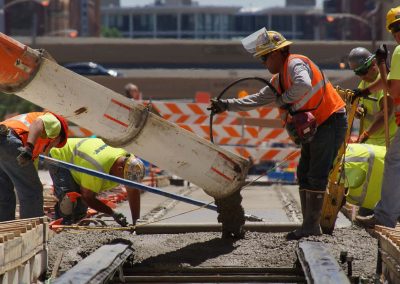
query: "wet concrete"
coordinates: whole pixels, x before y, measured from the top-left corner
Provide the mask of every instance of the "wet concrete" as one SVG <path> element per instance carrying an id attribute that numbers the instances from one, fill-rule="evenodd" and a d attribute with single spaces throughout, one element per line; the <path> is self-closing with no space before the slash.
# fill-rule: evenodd
<path id="1" fill-rule="evenodd" d="M 121 238 L 132 241 L 134 250 L 133 266 L 178 269 L 184 267 L 223 266 L 262 267 L 292 267 L 296 259 L 295 251 L 298 241 L 286 241 L 283 233 L 268 233 L 246 232 L 243 239 L 233 241 L 221 238 L 221 233 L 199 233 L 177 234 L 138 235 L 117 231 L 102 232 L 86 231 L 71 231 L 58 234 L 49 242 L 49 258 L 50 272 L 58 254 L 63 250 L 64 254 L 59 271 L 64 271 L 70 268 L 83 258 L 102 245 Z M 340 251 L 347 251 L 349 256 L 354 257 L 353 268 L 353 274 L 368 279 L 372 279 L 375 271 L 377 250 L 377 242 L 362 229 L 352 225 L 348 220 L 341 216 L 333 235 L 326 235 L 306 238 L 306 240 L 320 241 L 326 244 L 335 258 L 339 261 Z M 301 216 L 297 190 L 297 186 L 253 186 L 242 190 L 243 199 L 242 204 L 247 214 L 253 214 L 263 218 L 268 222 L 301 222 Z M 161 218 L 160 223 L 190 223 L 217 222 L 217 213 L 207 209 L 199 209 L 192 205 L 174 201 L 154 194 L 144 193 L 142 197 L 142 222 L 151 221 Z M 197 187 L 175 187 L 171 186 L 163 189 L 176 193 L 183 194 L 205 202 L 210 202 L 214 200 Z M 129 216 L 129 206 L 124 202 L 118 209 Z"/>
<path id="2" fill-rule="evenodd" d="M 178 270 L 183 267 L 231 266 L 248 267 L 292 267 L 296 259 L 295 249 L 298 243 L 297 241 L 286 241 L 283 233 L 265 233 L 247 232 L 244 238 L 234 242 L 221 238 L 221 233 L 197 233 L 164 235 L 133 235 L 126 232 L 110 232 L 102 233 L 98 232 L 84 233 L 65 232 L 56 236 L 49 242 L 49 257 L 50 271 L 57 255 L 61 251 L 65 252 L 60 267 L 60 273 L 70 268 L 86 256 L 102 245 L 110 242 L 114 239 L 123 238 L 132 241 L 134 251 L 133 266 L 160 269 Z M 344 229 L 337 229 L 332 236 L 325 235 L 318 237 L 310 237 L 305 240 L 322 241 L 329 249 L 334 258 L 339 261 L 341 251 L 347 251 L 349 256 L 354 257 L 353 268 L 353 275 L 360 276 L 366 279 L 373 279 L 375 270 L 377 250 L 377 242 L 366 233 L 363 229 L 353 227 Z M 344 266 L 345 272 L 348 267 Z"/>

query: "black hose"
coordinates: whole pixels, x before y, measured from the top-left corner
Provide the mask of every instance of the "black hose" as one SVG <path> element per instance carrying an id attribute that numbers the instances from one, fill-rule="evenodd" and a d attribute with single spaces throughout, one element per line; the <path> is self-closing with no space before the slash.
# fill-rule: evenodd
<path id="1" fill-rule="evenodd" d="M 263 78 L 257 77 L 244 77 L 246 78 L 241 78 L 233 82 L 226 87 L 225 88 L 217 97 L 217 100 L 220 100 L 221 98 L 225 93 L 227 91 L 233 86 L 241 82 L 249 80 L 255 80 L 260 81 L 264 83 L 276 94 L 277 94 L 277 92 L 275 88 L 270 82 Z M 212 111 L 211 110 L 210 119 L 210 140 L 213 144 L 214 142 L 213 137 L 213 133 L 212 129 L 213 125 L 213 117 L 215 113 Z"/>

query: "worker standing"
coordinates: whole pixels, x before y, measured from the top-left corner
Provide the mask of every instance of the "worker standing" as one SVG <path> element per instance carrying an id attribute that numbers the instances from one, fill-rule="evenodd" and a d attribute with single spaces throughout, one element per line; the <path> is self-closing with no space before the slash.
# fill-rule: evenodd
<path id="1" fill-rule="evenodd" d="M 359 102 L 361 124 L 363 128 L 360 134 L 357 142 L 382 146 L 386 146 L 385 137 L 384 114 L 383 100 L 384 96 L 383 90 L 379 90 L 367 96 L 376 100 L 361 98 Z M 359 89 L 364 89 L 376 81 L 380 79 L 379 71 L 374 54 L 362 47 L 358 47 L 351 50 L 348 57 L 348 62 L 350 67 L 356 75 L 360 77 L 361 81 L 358 86 Z M 388 99 L 389 131 L 390 140 L 392 140 L 396 132 L 397 127 L 393 113 L 393 102 L 390 96 Z"/>
<path id="2" fill-rule="evenodd" d="M 282 118 L 285 122 L 290 136 L 300 136 L 296 138 L 301 145 L 301 155 L 297 171 L 303 220 L 302 227 L 286 235 L 288 240 L 295 240 L 312 235 L 321 235 L 320 220 L 325 192 L 328 180 L 328 176 L 339 148 L 344 140 L 347 124 L 345 104 L 341 98 L 319 68 L 308 58 L 302 55 L 291 54 L 289 48 L 292 43 L 284 38 L 280 33 L 263 28 L 242 40 L 244 47 L 257 58 L 261 59 L 262 63 L 273 75 L 271 82 L 277 92 L 272 91 L 268 86 L 263 88 L 257 93 L 240 99 L 212 100 L 210 108 L 215 114 L 226 110 L 233 111 L 245 111 L 270 104 L 274 104 L 279 108 Z M 297 114 L 305 114 L 310 121 L 313 117 L 317 127 L 311 123 L 307 125 L 293 124 L 290 120 L 294 121 Z M 303 132 L 299 134 L 295 129 L 306 129 L 310 130 L 308 134 Z M 301 137 L 302 133 L 308 138 Z M 308 136 L 311 132 L 314 136 Z"/>
<path id="3" fill-rule="evenodd" d="M 400 214 L 400 184 L 398 181 L 398 176 L 400 172 L 400 132 L 397 131 L 386 153 L 385 158 L 384 171 L 382 184 L 381 197 L 374 210 L 374 214 L 366 217 L 358 216 L 355 218 L 363 225 L 372 228 L 376 225 L 383 225 L 389 227 L 395 227 Z M 399 127 L 400 123 L 400 6 L 390 9 L 386 18 L 386 28 L 392 35 L 398 44 L 393 53 L 391 61 L 391 70 L 387 78 L 387 88 L 388 92 L 393 99 L 396 122 Z M 361 95 L 365 96 L 380 89 L 384 89 L 384 82 L 382 79 L 367 88 L 360 91 Z M 387 49 L 382 45 L 376 52 L 376 58 L 379 64 L 386 62 L 387 54 Z"/>
<path id="4" fill-rule="evenodd" d="M 97 194 L 111 189 L 117 186 L 118 183 L 83 173 L 58 167 L 55 165 L 49 165 L 49 172 L 54 184 L 55 194 L 58 200 L 59 200 L 55 207 L 56 218 L 63 218 L 63 223 L 68 224 L 76 222 L 85 217 L 89 205 L 89 207 L 113 217 L 116 222 L 122 226 L 127 226 L 128 222 L 123 214 L 116 212 L 97 198 Z M 83 167 L 137 182 L 141 181 L 145 173 L 144 165 L 140 159 L 120 148 L 114 148 L 105 144 L 101 139 L 95 138 L 70 138 L 63 148 L 53 149 L 50 152 L 50 156 L 55 159 L 71 163 Z M 133 223 L 133 225 L 140 216 L 140 191 L 132 188 L 128 188 L 127 192 Z"/>
<path id="5" fill-rule="evenodd" d="M 30 112 L 32 113 L 23 114 L 12 117 L 0 123 L 0 221 L 15 220 L 16 198 L 14 187 L 18 197 L 20 208 L 20 218 L 29 218 L 43 216 L 43 186 L 38 175 L 37 168 L 34 163 L 37 159 L 38 155 L 42 153 L 47 153 L 53 146 L 57 147 L 61 147 L 65 145 L 68 133 L 68 125 L 63 117 L 50 112 Z"/>

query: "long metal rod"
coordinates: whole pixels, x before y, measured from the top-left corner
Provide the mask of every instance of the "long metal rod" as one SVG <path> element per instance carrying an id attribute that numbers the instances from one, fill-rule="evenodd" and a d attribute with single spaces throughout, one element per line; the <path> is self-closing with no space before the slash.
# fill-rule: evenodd
<path id="1" fill-rule="evenodd" d="M 124 276 L 124 283 L 225 283 L 291 283 L 305 283 L 305 278 L 301 276 L 270 275 L 219 275 L 197 276 L 179 276 Z"/>
<path id="2" fill-rule="evenodd" d="M 67 169 L 74 170 L 97 177 L 119 183 L 129 187 L 137 190 L 141 190 L 149 192 L 171 198 L 201 207 L 203 206 L 208 209 L 215 211 L 217 211 L 217 206 L 215 205 L 209 204 L 176 194 L 163 191 L 154 187 L 149 186 L 139 183 L 124 179 L 97 171 L 79 166 L 42 155 L 40 155 L 39 158 L 51 164 Z"/>
<path id="3" fill-rule="evenodd" d="M 197 206 L 206 208 L 214 211 L 218 211 L 217 206 L 200 201 L 190 198 L 160 190 L 154 187 L 149 186 L 139 183 L 124 179 L 97 171 L 79 166 L 69 163 L 52 158 L 43 155 L 39 155 L 39 158 L 53 165 L 67 169 L 74 170 L 97 177 L 108 180 L 116 182 L 137 190 L 141 190 L 170 198 Z M 253 220 L 257 219 L 262 220 L 262 218 L 247 214 L 244 214 L 246 218 Z"/>
<path id="4" fill-rule="evenodd" d="M 142 225 L 138 223 L 135 229 L 136 234 L 175 234 L 179 233 L 202 232 L 221 232 L 222 228 L 221 224 L 213 223 L 203 223 L 195 224 L 181 223 L 177 224 L 173 223 L 165 224 L 146 224 Z M 243 229 L 247 231 L 258 232 L 266 232 L 271 233 L 284 232 L 288 232 L 299 228 L 302 224 L 290 223 L 274 223 L 252 222 L 248 222 L 243 225 Z"/>

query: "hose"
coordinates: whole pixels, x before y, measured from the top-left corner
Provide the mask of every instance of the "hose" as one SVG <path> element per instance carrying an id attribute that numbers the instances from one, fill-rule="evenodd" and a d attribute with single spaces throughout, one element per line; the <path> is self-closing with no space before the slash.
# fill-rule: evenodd
<path id="1" fill-rule="evenodd" d="M 275 88 L 270 82 L 263 78 L 257 77 L 244 77 L 246 78 L 241 78 L 231 83 L 221 91 L 219 95 L 217 96 L 217 100 L 220 100 L 223 95 L 233 86 L 241 82 L 249 80 L 256 80 L 266 84 L 274 93 L 278 93 L 277 92 Z M 210 123 L 209 121 L 210 129 L 210 140 L 213 144 L 214 143 L 213 134 L 212 127 L 213 129 L 213 116 L 215 115 L 214 111 L 211 111 L 210 118 Z"/>

